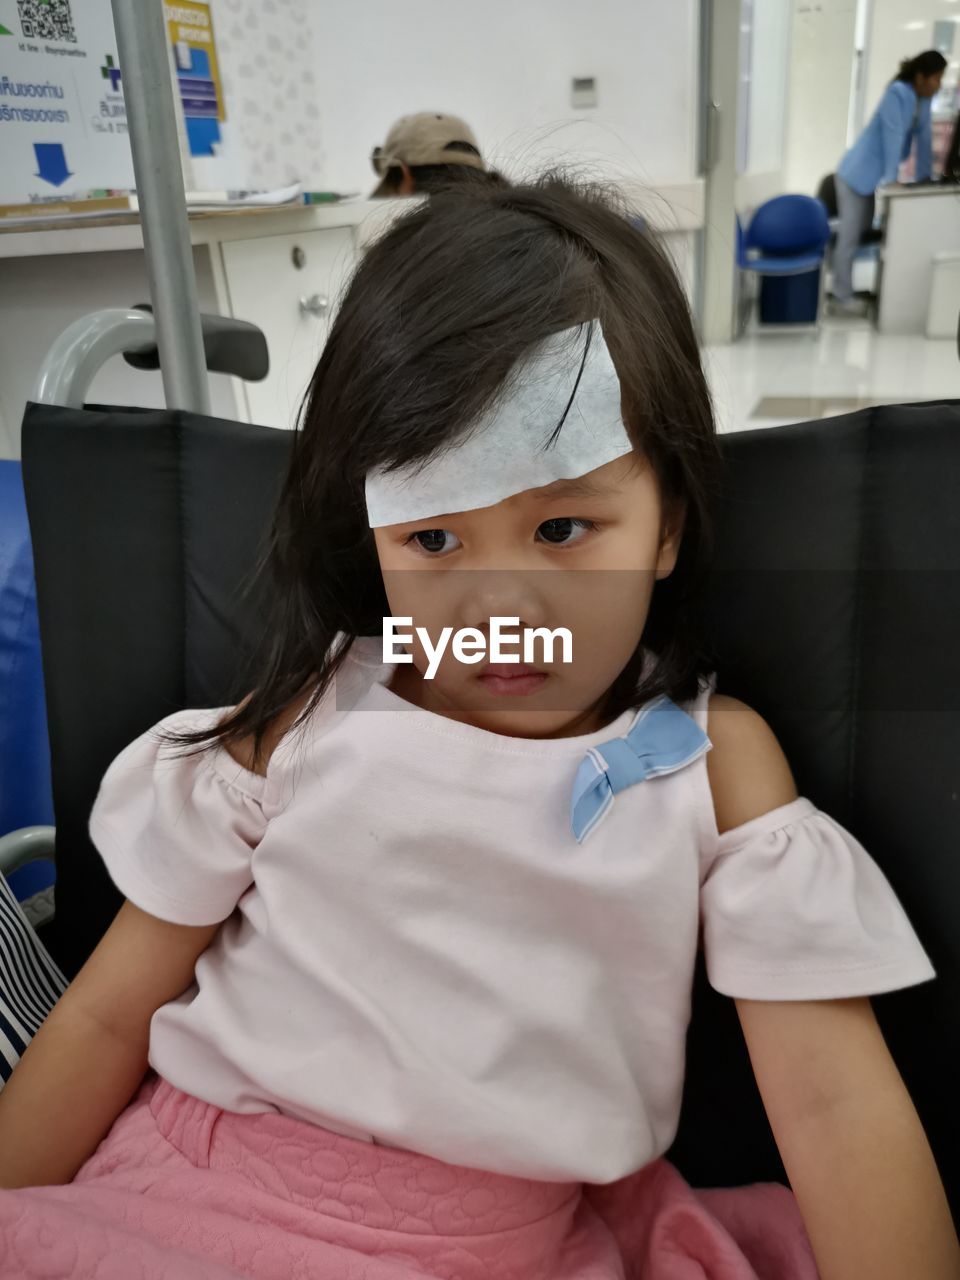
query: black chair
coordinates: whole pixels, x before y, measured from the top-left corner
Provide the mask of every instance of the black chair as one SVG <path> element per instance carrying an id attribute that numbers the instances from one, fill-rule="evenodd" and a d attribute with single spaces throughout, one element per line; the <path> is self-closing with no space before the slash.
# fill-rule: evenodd
<path id="1" fill-rule="evenodd" d="M 719 513 L 717 552 L 705 607 L 722 690 L 744 698 L 771 721 L 792 763 L 801 790 L 852 830 L 874 854 L 900 895 L 939 971 L 938 982 L 877 1000 L 878 1014 L 930 1135 L 955 1212 L 960 1212 L 960 1153 L 953 1071 L 960 1055 L 960 927 L 960 678 L 960 402 L 865 410 L 843 418 L 724 437 L 730 475 Z M 24 426 L 24 473 L 34 546 L 50 727 L 57 831 L 58 913 L 48 943 L 68 974 L 76 971 L 111 920 L 119 901 L 87 836 L 86 822 L 101 776 L 114 754 L 146 727 L 177 707 L 218 705 L 231 695 L 231 674 L 258 627 L 256 608 L 238 609 L 239 594 L 256 563 L 292 438 L 287 433 L 167 412 L 76 411 L 31 405 Z M 725 1185 L 783 1176 L 730 1003 L 709 990 L 701 972 L 696 986 L 684 1110 L 672 1157 L 695 1185 Z"/>
<path id="2" fill-rule="evenodd" d="M 831 173 L 825 176 L 820 182 L 816 195 L 826 208 L 828 216 L 832 224 L 839 218 L 839 212 L 836 191 L 836 175 Z M 883 238 L 883 231 L 873 226 L 875 210 L 875 198 L 872 194 L 869 198 L 870 219 L 868 227 L 861 235 L 859 242 L 861 246 L 865 246 L 881 242 Z"/>

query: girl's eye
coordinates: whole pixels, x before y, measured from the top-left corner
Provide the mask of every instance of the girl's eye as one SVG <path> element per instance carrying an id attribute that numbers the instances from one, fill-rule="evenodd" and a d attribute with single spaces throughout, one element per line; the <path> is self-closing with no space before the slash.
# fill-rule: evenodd
<path id="1" fill-rule="evenodd" d="M 596 528 L 595 524 L 590 521 L 567 517 L 562 517 L 545 521 L 538 527 L 537 534 L 538 538 L 552 545 L 567 545 L 579 541 L 584 534 Z"/>
<path id="2" fill-rule="evenodd" d="M 449 531 L 441 529 L 430 529 L 416 532 L 407 541 L 415 541 L 424 552 L 434 555 L 455 550 L 460 544 L 459 539 Z"/>

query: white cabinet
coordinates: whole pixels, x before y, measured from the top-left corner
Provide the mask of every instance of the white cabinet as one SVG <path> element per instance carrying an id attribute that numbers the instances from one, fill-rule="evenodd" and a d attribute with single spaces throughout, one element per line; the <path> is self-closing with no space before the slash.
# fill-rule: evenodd
<path id="1" fill-rule="evenodd" d="M 0 232 L 0 419 L 6 423 L 6 437 L 0 432 L 0 457 L 19 457 L 20 427 L 26 402 L 31 397 L 42 362 L 62 331 L 81 317 L 102 308 L 127 307 L 149 301 L 150 293 L 142 247 L 114 247 L 106 237 L 120 238 L 122 233 L 140 228 L 106 227 L 87 231 L 74 228 L 64 234 L 71 238 L 86 234 L 92 242 L 90 249 L 69 254 L 53 253 L 3 256 L 18 236 L 31 237 L 31 250 L 57 240 L 58 232 Z M 88 403 L 161 409 L 165 402 L 160 371 L 134 370 L 118 355 L 111 357 L 93 379 L 87 397 Z M 219 246 L 196 245 L 194 257 L 200 307 L 203 312 L 229 314 L 217 273 Z M 246 416 L 241 382 L 220 373 L 210 376 L 211 413 L 229 419 Z"/>
<path id="2" fill-rule="evenodd" d="M 271 369 L 265 381 L 254 384 L 220 374 L 210 375 L 211 409 L 215 416 L 279 427 L 293 427 L 303 396 L 329 332 L 337 304 L 360 253 L 399 215 L 415 207 L 411 200 L 346 201 L 343 205 L 234 210 L 189 219 L 201 311 L 238 317 L 258 325 L 267 339 Z M 63 327 L 90 311 L 147 301 L 149 292 L 141 229 L 133 215 L 101 226 L 90 220 L 48 224 L 50 230 L 0 228 L 0 455 L 19 456 L 19 423 L 43 358 Z M 96 376 L 89 399 L 98 403 L 162 407 L 164 398 L 160 373 L 133 370 L 117 355 Z"/>
<path id="3" fill-rule="evenodd" d="M 878 327 L 882 333 L 923 334 L 926 328 L 928 304 L 933 285 L 934 255 L 950 251 L 960 251 L 960 220 L 956 190 L 949 185 L 906 185 L 881 189 L 880 198 L 885 201 L 885 227 L 882 247 Z"/>
<path id="4" fill-rule="evenodd" d="M 222 241 L 221 248 L 231 315 L 258 325 L 267 338 L 271 371 L 263 381 L 242 383 L 250 421 L 258 424 L 288 428 L 295 425 L 301 402 L 328 334 L 342 292 L 351 275 L 356 259 L 354 228 L 347 226 L 308 230 L 298 233 Z"/>
<path id="5" fill-rule="evenodd" d="M 927 338 L 940 338 L 957 339 L 960 316 L 960 251 L 947 251 L 933 254 L 932 282 L 927 313 L 926 334 Z"/>

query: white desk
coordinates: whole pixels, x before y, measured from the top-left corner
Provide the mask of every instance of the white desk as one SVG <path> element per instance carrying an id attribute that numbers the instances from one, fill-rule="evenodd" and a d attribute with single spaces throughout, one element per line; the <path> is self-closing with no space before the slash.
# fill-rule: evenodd
<path id="1" fill-rule="evenodd" d="M 884 203 L 884 239 L 881 252 L 880 299 L 878 326 L 881 332 L 899 334 L 924 333 L 931 287 L 933 256 L 940 251 L 960 249 L 960 185 L 945 185 L 889 187 L 880 189 L 877 194 Z M 960 313 L 960 296 L 956 306 Z"/>
<path id="2" fill-rule="evenodd" d="M 336 301 L 363 247 L 409 205 L 400 199 L 192 215 L 190 225 L 201 310 L 256 322 L 267 338 L 271 368 L 263 382 L 247 383 L 218 374 L 210 378 L 213 414 L 278 427 L 290 427 L 336 310 Z M 146 301 L 149 296 L 141 230 L 137 215 L 79 222 L 57 221 L 15 227 L 0 225 L 0 457 L 19 455 L 19 424 L 41 360 L 58 334 L 78 316 L 97 309 Z M 623 190 L 625 197 L 661 232 L 692 291 L 694 232 L 703 225 L 703 181 Z M 161 374 L 131 370 L 118 355 L 108 362 L 96 377 L 88 396 L 91 402 L 162 407 Z M 323 317 L 301 313 L 299 299 L 314 294 L 328 296 L 331 305 Z"/>
<path id="3" fill-rule="evenodd" d="M 290 427 L 325 338 L 338 295 L 365 240 L 379 229 L 399 202 L 356 202 L 333 205 L 282 207 L 191 216 L 189 223 L 201 311 L 253 321 L 266 333 L 271 370 L 262 382 L 248 383 L 222 375 L 210 376 L 212 411 L 216 416 Z M 100 220 L 52 221 L 41 228 L 0 226 L 0 417 L 6 422 L 6 442 L 0 437 L 0 455 L 18 456 L 20 420 L 42 359 L 57 335 L 74 319 L 98 308 L 147 302 L 149 295 L 140 219 L 134 214 Z M 160 374 L 132 370 L 118 357 L 111 358 L 94 379 L 89 402 L 161 407 L 164 403 Z M 313 294 L 325 295 L 332 301 L 326 316 L 302 315 L 298 299 Z"/>

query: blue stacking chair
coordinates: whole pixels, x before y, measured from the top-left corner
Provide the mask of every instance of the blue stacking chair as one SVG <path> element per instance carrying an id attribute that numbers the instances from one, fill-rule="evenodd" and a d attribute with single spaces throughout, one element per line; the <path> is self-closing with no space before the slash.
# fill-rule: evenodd
<path id="1" fill-rule="evenodd" d="M 820 312 L 823 262 L 830 235 L 829 219 L 824 204 L 817 198 L 798 194 L 784 194 L 767 201 L 756 210 L 747 228 L 737 218 L 737 265 L 740 272 L 760 279 L 760 320 L 763 325 L 818 325 Z M 741 329 L 746 316 L 741 305 Z"/>
<path id="2" fill-rule="evenodd" d="M 19 461 L 0 461 L 0 874 L 8 877 L 15 895 L 36 924 L 52 912 L 53 860 L 53 813 L 50 760 L 32 552 Z"/>

